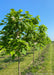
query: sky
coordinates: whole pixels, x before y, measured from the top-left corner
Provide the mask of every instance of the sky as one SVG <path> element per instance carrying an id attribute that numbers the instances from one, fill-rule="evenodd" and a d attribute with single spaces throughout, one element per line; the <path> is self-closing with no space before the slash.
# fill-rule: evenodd
<path id="1" fill-rule="evenodd" d="M 54 41 L 54 0 L 0 0 L 0 23 L 1 21 L 5 16 L 6 14 L 10 12 L 10 8 L 11 10 L 12 8 L 16 10 L 17 11 L 20 9 L 22 9 L 24 14 L 25 11 L 29 11 L 29 13 L 35 17 L 35 16 L 40 15 L 41 22 L 38 24 L 42 25 L 40 24 L 45 24 L 47 26 L 48 30 L 48 36 L 52 39 L 50 40 Z M 0 30 L 4 27 L 0 26 Z"/>

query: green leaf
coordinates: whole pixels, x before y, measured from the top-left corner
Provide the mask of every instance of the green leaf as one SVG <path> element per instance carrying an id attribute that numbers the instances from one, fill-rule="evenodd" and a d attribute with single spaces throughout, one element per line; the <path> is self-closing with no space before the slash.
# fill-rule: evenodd
<path id="1" fill-rule="evenodd" d="M 19 9 L 20 14 L 22 12 L 24 11 L 21 9 Z"/>
<path id="2" fill-rule="evenodd" d="M 4 22 L 4 20 L 1 21 Z"/>
<path id="3" fill-rule="evenodd" d="M 37 15 L 36 18 L 40 21 L 41 21 L 39 17 L 41 16 Z"/>
<path id="4" fill-rule="evenodd" d="M 10 9 L 12 11 L 16 11 L 14 9 Z"/>
<path id="5" fill-rule="evenodd" d="M 5 23 L 0 23 L 0 25 L 3 25 Z"/>
<path id="6" fill-rule="evenodd" d="M 29 14 L 29 11 L 25 11 L 26 14 Z"/>
<path id="7" fill-rule="evenodd" d="M 12 59 L 16 58 L 15 57 L 14 53 L 12 56 Z"/>
<path id="8" fill-rule="evenodd" d="M 26 55 L 26 51 L 23 47 L 22 52 L 25 56 Z"/>
<path id="9" fill-rule="evenodd" d="M 20 52 L 18 51 L 14 52 L 18 55 L 16 56 L 21 56 Z"/>
<path id="10" fill-rule="evenodd" d="M 11 51 L 10 53 L 12 57 L 14 53 L 15 55 L 15 51 Z"/>

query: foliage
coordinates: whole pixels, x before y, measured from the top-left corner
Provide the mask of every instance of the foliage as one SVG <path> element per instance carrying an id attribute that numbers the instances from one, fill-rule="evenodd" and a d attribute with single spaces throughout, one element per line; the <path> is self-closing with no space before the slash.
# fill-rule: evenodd
<path id="1" fill-rule="evenodd" d="M 6 53 L 7 54 L 11 54 L 13 56 L 18 55 L 16 56 L 20 56 L 22 54 L 26 54 L 27 49 L 28 50 L 32 50 L 31 49 L 33 45 L 33 47 L 38 46 L 36 48 L 39 49 L 40 48 L 37 48 L 38 47 L 42 47 L 49 43 L 50 43 L 51 40 L 50 39 L 47 35 L 47 27 L 44 25 L 39 25 L 41 26 L 38 25 L 40 21 L 40 17 L 39 19 L 40 16 L 39 15 L 35 17 L 34 17 L 31 15 L 30 15 L 28 11 L 25 11 L 25 14 L 22 14 L 22 11 L 24 10 L 20 9 L 17 11 L 16 11 L 13 9 L 11 9 L 10 14 L 9 12 L 6 16 L 5 14 L 6 18 L 5 16 L 4 20 L 1 21 L 0 26 L 3 25 L 4 25 L 4 26 L 0 32 L 1 36 L 0 35 L 0 40 L 2 47 L 2 49 L 3 47 Z M 36 43 L 38 44 L 33 44 Z M 39 43 L 39 46 L 38 45 Z"/>
<path id="2" fill-rule="evenodd" d="M 3 19 L 1 23 L 0 24 L 1 25 L 5 25 L 0 32 L 1 36 L 0 42 L 1 40 L 2 43 L 3 48 L 5 48 L 6 55 L 7 54 L 11 54 L 14 58 L 15 55 L 19 56 L 22 54 L 20 53 L 26 54 L 27 49 L 28 50 L 31 50 L 31 48 L 30 48 L 33 43 L 33 42 L 36 38 L 37 34 L 36 32 L 38 25 L 36 24 L 39 24 L 40 18 L 39 20 L 39 15 L 36 17 L 35 18 L 31 15 L 30 15 L 28 11 L 25 11 L 25 14 L 22 14 L 22 11 L 24 10 L 20 9 L 18 10 L 20 11 L 16 11 L 13 9 L 11 9 L 10 14 L 9 12 L 6 16 L 5 14 L 6 18 L 5 16 L 4 21 Z"/>

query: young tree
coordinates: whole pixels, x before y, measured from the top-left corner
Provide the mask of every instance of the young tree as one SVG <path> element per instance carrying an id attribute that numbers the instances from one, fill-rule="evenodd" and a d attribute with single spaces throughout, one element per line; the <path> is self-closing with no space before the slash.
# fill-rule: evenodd
<path id="1" fill-rule="evenodd" d="M 30 49 L 34 47 L 32 46 L 35 46 L 34 42 L 35 43 L 39 43 L 37 44 L 41 43 L 42 45 L 44 40 L 45 42 L 45 39 L 47 28 L 45 25 L 38 26 L 40 20 L 39 16 L 40 17 L 39 15 L 34 18 L 32 15 L 30 15 L 28 11 L 25 11 L 25 14 L 20 13 L 24 10 L 20 9 L 19 11 L 15 11 L 14 9 L 11 9 L 10 13 L 8 13 L 4 19 L 3 21 L 2 19 L 2 23 L 1 21 L 0 26 L 3 26 L 4 24 L 4 26 L 0 32 L 0 36 L 1 34 L 0 39 L 0 43 L 1 47 L 0 51 L 3 51 L 3 47 L 6 54 L 11 54 L 12 58 L 14 59 L 17 54 L 18 58 L 18 75 L 21 75 L 20 70 L 20 58 L 21 54 L 26 54 L 27 49 L 28 50 L 32 50 Z M 34 49 L 33 50 L 33 64 L 34 62 Z M 38 28 L 39 26 L 39 30 Z"/>
<path id="2" fill-rule="evenodd" d="M 50 39 L 47 34 L 47 30 L 48 28 L 43 24 L 39 26 L 38 30 L 38 34 L 37 43 L 38 43 L 40 48 L 42 48 L 48 44 L 49 42 L 50 44 Z M 49 41 L 48 42 L 48 40 L 49 40 Z"/>
<path id="3" fill-rule="evenodd" d="M 21 54 L 26 54 L 26 51 L 31 49 L 30 48 L 28 41 L 27 43 L 26 40 L 23 40 L 22 37 L 27 34 L 24 33 L 28 33 L 25 31 L 28 30 L 29 26 L 27 23 L 27 18 L 29 17 L 30 19 L 31 14 L 30 16 L 26 10 L 26 13 L 25 14 L 21 14 L 22 10 L 21 8 L 19 11 L 15 11 L 14 9 L 11 9 L 10 13 L 8 13 L 4 19 L 3 21 L 2 19 L 2 23 L 1 21 L 0 26 L 3 25 L 4 25 L 4 26 L 0 32 L 1 36 L 0 40 L 1 42 L 2 48 L 6 48 L 4 49 L 6 54 L 11 54 L 11 55 L 14 60 L 15 55 L 19 56 L 18 57 L 18 75 L 20 75 L 20 58 Z M 29 18 L 28 20 L 30 21 Z M 31 26 L 31 25 L 30 24 L 30 26 Z M 28 40 L 29 40 L 29 39 L 28 38 Z M 2 49 L 1 48 L 1 50 L 2 50 Z"/>
<path id="4" fill-rule="evenodd" d="M 4 49 L 6 54 L 11 54 L 11 55 L 14 60 L 16 54 L 18 57 L 18 75 L 22 74 L 20 72 L 20 58 L 21 54 L 26 54 L 26 51 L 32 49 L 30 48 L 34 45 L 33 41 L 36 39 L 36 35 L 37 33 L 36 32 L 37 28 L 35 28 L 39 26 L 37 25 L 39 22 L 40 21 L 39 16 L 35 17 L 35 18 L 31 15 L 30 15 L 28 11 L 25 11 L 25 14 L 20 13 L 24 10 L 20 9 L 19 11 L 15 11 L 14 9 L 11 9 L 10 13 L 8 13 L 4 19 L 3 21 L 2 19 L 2 23 L 1 21 L 0 26 L 3 25 L 4 25 L 4 26 L 0 32 L 1 36 L 0 40 L 1 42 L 2 47 L 1 50 L 1 52 L 3 47 Z"/>
<path id="5" fill-rule="evenodd" d="M 37 29 L 39 26 L 38 25 L 40 20 L 39 16 L 40 17 L 39 15 L 34 18 L 35 17 L 31 17 L 30 21 L 31 20 L 30 22 L 29 20 L 29 24 L 32 26 L 29 26 L 28 30 L 26 30 L 27 34 L 23 37 L 23 40 L 27 40 L 25 41 L 29 42 L 29 44 L 31 47 L 33 51 L 33 67 L 34 65 L 34 50 L 35 44 L 33 43 L 37 43 L 35 41 L 37 38 Z M 29 40 L 28 41 L 28 39 L 29 39 Z"/>

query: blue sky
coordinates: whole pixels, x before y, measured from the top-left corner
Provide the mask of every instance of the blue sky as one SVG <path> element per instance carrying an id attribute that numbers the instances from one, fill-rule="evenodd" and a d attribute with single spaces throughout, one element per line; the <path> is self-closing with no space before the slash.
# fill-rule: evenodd
<path id="1" fill-rule="evenodd" d="M 45 24 L 48 28 L 48 35 L 51 39 L 53 42 L 54 38 L 54 0 L 0 0 L 0 21 L 6 16 L 3 16 L 10 12 L 10 9 L 14 8 L 16 11 L 20 9 L 23 9 L 23 12 L 27 11 L 31 12 L 29 13 L 34 16 L 34 17 L 38 15 L 40 15 L 40 19 L 41 19 L 40 25 L 43 24 Z M 0 28 L 1 31 L 2 27 L 2 25 Z"/>

